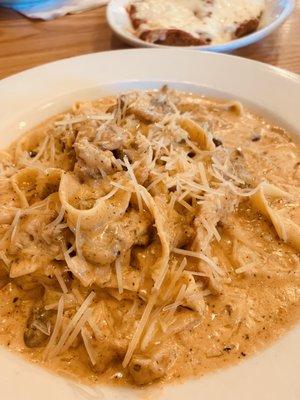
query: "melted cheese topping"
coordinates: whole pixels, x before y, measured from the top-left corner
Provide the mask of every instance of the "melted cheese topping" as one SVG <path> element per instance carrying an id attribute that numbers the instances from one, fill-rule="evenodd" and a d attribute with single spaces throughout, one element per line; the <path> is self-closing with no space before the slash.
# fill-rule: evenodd
<path id="1" fill-rule="evenodd" d="M 139 27 L 139 32 L 156 29 L 168 29 L 175 28 L 189 33 L 196 38 L 206 36 L 210 38 L 213 44 L 228 42 L 232 39 L 236 30 L 242 23 L 250 20 L 259 18 L 265 7 L 265 0 L 185 0 L 138 0 L 131 3 L 135 5 L 137 11 L 134 17 L 146 21 Z"/>

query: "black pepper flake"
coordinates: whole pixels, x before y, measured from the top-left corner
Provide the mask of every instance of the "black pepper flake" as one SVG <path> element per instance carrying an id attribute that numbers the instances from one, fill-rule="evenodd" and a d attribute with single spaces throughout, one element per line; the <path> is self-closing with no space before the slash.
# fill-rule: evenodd
<path id="1" fill-rule="evenodd" d="M 141 365 L 137 364 L 136 363 L 133 367 L 134 371 L 139 372 L 141 369 Z"/>
<path id="2" fill-rule="evenodd" d="M 193 152 L 189 152 L 188 155 L 190 158 L 194 158 L 196 155 L 196 153 L 192 151 Z"/>
<path id="3" fill-rule="evenodd" d="M 231 305 L 227 304 L 225 307 L 225 309 L 227 312 L 230 317 L 231 315 L 233 310 Z"/>
<path id="4" fill-rule="evenodd" d="M 214 144 L 215 144 L 216 147 L 218 147 L 224 144 L 223 143 L 220 139 L 214 137 L 213 139 L 212 139 Z"/>
<path id="5" fill-rule="evenodd" d="M 223 348 L 223 352 L 224 351 L 229 353 L 234 347 L 235 346 L 226 346 Z"/>
<path id="6" fill-rule="evenodd" d="M 29 155 L 32 159 L 33 158 L 37 155 L 37 152 L 35 151 L 29 151 Z"/>
<path id="7" fill-rule="evenodd" d="M 13 302 L 14 303 L 16 303 L 17 302 L 19 298 L 18 297 L 14 297 Z"/>
<path id="8" fill-rule="evenodd" d="M 256 142 L 260 141 L 261 137 L 262 136 L 258 134 L 254 134 L 253 136 L 252 134 L 251 140 L 252 142 Z"/>
<path id="9" fill-rule="evenodd" d="M 241 351 L 241 355 L 244 357 L 246 357 L 246 353 L 242 352 Z"/>
<path id="10" fill-rule="evenodd" d="M 67 271 L 68 277 L 69 279 L 73 280 L 74 278 L 73 273 L 71 271 Z"/>

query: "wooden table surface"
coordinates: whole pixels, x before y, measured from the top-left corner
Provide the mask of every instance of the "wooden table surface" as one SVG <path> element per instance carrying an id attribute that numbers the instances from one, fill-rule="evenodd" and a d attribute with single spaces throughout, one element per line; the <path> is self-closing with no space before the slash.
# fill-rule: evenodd
<path id="1" fill-rule="evenodd" d="M 80 14 L 70 15 L 50 21 L 40 21 L 28 19 L 11 10 L 0 7 L 0 79 L 23 70 L 40 64 L 59 59 L 87 53 L 128 47 L 114 36 L 107 24 L 105 16 L 105 7 L 92 10 Z M 272 64 L 300 74 L 300 0 L 296 0 L 297 4 L 295 11 L 285 24 L 268 37 L 257 43 L 237 51 L 234 54 Z"/>

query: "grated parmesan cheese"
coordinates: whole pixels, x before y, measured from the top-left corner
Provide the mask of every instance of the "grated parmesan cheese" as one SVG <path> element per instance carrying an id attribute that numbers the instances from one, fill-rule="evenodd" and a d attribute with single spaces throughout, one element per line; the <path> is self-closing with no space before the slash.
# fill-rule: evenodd
<path id="1" fill-rule="evenodd" d="M 68 293 L 68 290 L 66 285 L 64 281 L 60 271 L 57 269 L 55 269 L 54 272 L 54 274 L 61 288 L 63 293 L 66 294 Z"/>
<path id="2" fill-rule="evenodd" d="M 131 166 L 127 157 L 126 155 L 124 158 L 124 163 L 127 169 L 129 175 L 132 181 L 136 192 L 139 210 L 141 213 L 143 210 L 142 202 L 141 198 L 141 194 L 139 189 L 139 185 L 135 176 L 132 166 Z"/>
<path id="3" fill-rule="evenodd" d="M 123 292 L 123 281 L 122 270 L 121 257 L 118 257 L 115 262 L 116 276 L 117 280 L 118 288 L 119 293 L 122 294 Z"/>
<path id="4" fill-rule="evenodd" d="M 94 353 L 94 351 L 91 344 L 87 333 L 86 332 L 85 327 L 81 328 L 81 334 L 84 344 L 86 350 L 92 364 L 92 365 L 96 365 L 96 357 Z"/>
<path id="5" fill-rule="evenodd" d="M 225 275 L 225 273 L 214 261 L 204 254 L 200 252 L 197 252 L 186 250 L 175 248 L 172 251 L 177 254 L 179 254 L 192 257 L 197 258 L 205 262 L 211 268 L 214 273 L 218 275 L 223 276 Z"/>
<path id="6" fill-rule="evenodd" d="M 95 296 L 95 292 L 91 292 L 85 300 L 81 305 L 63 332 L 56 346 L 52 350 L 49 355 L 51 358 L 56 356 L 61 352 L 67 350 L 71 345 L 77 336 L 87 320 L 89 316 L 89 308 Z"/>
<path id="7" fill-rule="evenodd" d="M 64 309 L 64 299 L 62 295 L 58 303 L 58 308 L 56 320 L 52 334 L 43 354 L 43 358 L 46 360 L 49 356 L 49 355 L 55 348 L 55 344 L 57 339 L 62 325 L 62 321 Z"/>

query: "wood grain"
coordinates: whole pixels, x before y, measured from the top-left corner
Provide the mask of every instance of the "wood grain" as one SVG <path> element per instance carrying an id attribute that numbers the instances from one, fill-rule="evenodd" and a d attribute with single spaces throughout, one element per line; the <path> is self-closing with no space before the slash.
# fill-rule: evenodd
<path id="1" fill-rule="evenodd" d="M 0 7 L 0 79 L 33 66 L 59 59 L 92 52 L 123 48 L 128 47 L 114 36 L 107 24 L 105 16 L 105 7 L 92 10 L 79 14 L 70 15 L 51 21 L 38 21 L 28 19 L 11 10 Z M 300 74 L 300 4 L 298 0 L 295 12 L 284 25 L 271 35 L 258 43 L 237 51 L 234 54 L 272 64 Z"/>

